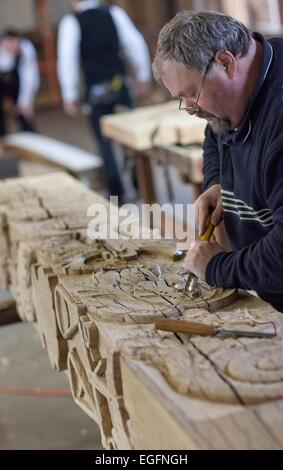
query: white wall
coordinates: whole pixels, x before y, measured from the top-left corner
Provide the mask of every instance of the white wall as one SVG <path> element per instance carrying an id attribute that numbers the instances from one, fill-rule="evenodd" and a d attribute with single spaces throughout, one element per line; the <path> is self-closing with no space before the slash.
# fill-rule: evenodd
<path id="1" fill-rule="evenodd" d="M 52 23 L 56 25 L 59 21 L 67 12 L 71 11 L 70 2 L 69 0 L 49 0 L 50 8 L 50 16 Z"/>
<path id="2" fill-rule="evenodd" d="M 9 27 L 21 30 L 28 30 L 33 29 L 35 24 L 34 5 L 34 0 L 0 0 L 0 31 Z"/>
<path id="3" fill-rule="evenodd" d="M 35 29 L 35 0 L 0 0 L 0 31 L 9 27 L 11 27 L 23 31 Z M 50 16 L 52 24 L 57 24 L 62 16 L 71 10 L 70 4 L 70 0 L 49 0 Z"/>

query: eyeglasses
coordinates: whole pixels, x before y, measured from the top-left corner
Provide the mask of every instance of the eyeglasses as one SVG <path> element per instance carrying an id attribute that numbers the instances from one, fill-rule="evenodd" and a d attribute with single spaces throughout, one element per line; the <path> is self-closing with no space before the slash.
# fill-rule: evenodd
<path id="1" fill-rule="evenodd" d="M 203 80 L 198 94 L 195 102 L 193 106 L 187 107 L 182 106 L 183 99 L 180 99 L 179 106 L 179 108 L 178 109 L 183 111 L 183 110 L 188 112 L 191 114 L 196 114 L 200 112 L 200 108 L 198 105 L 199 100 L 205 83 L 209 69 L 211 65 L 214 60 L 214 56 L 209 62 L 206 68 Z"/>

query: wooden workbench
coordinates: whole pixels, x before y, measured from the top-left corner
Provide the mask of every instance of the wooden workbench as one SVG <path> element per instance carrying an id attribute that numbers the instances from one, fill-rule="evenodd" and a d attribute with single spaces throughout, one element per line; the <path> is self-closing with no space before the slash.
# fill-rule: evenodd
<path id="1" fill-rule="evenodd" d="M 173 243 L 129 239 L 105 240 L 89 240 L 86 231 L 90 218 L 86 217 L 86 210 L 89 204 L 100 203 L 106 208 L 106 219 L 113 217 L 118 209 L 96 194 L 84 188 L 68 175 L 56 175 L 8 181 L 0 184 L 0 277 L 16 298 L 19 313 L 23 319 L 34 323 L 54 369 L 67 372 L 74 401 L 100 426 L 103 445 L 108 449 L 276 449 L 283 447 L 283 372 L 282 315 L 257 298 L 234 290 L 225 291 L 202 284 L 202 295 L 196 299 L 181 289 L 185 281 L 179 273 L 183 261 L 177 256 Z M 155 331 L 154 320 L 166 317 L 188 319 L 236 330 L 273 332 L 276 328 L 277 337 L 271 339 L 223 338 L 192 336 Z M 117 233 L 124 230 L 117 226 Z"/>
<path id="2" fill-rule="evenodd" d="M 101 121 L 102 132 L 107 137 L 133 151 L 137 162 L 137 176 L 139 181 L 140 197 L 146 203 L 156 203 L 156 192 L 152 170 L 153 163 L 159 162 L 165 166 L 170 165 L 176 167 L 184 177 L 187 183 L 193 184 L 196 199 L 201 192 L 202 176 L 202 146 L 204 138 L 205 121 L 192 116 L 178 110 L 178 102 L 174 101 L 163 104 L 139 108 L 132 111 L 103 117 Z M 169 200 L 170 198 L 170 183 L 168 183 Z"/>

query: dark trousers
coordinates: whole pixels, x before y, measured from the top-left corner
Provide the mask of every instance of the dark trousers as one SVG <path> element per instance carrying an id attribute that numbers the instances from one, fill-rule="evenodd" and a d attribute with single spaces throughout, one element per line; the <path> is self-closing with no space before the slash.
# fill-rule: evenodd
<path id="1" fill-rule="evenodd" d="M 101 156 L 104 162 L 105 174 L 107 181 L 110 194 L 122 198 L 124 194 L 124 187 L 112 147 L 111 141 L 103 136 L 101 132 L 100 122 L 99 121 L 102 116 L 109 114 L 113 114 L 115 110 L 115 106 L 119 104 L 132 108 L 132 101 L 127 87 L 123 85 L 119 100 L 112 104 L 91 104 L 90 122 L 93 131 L 98 144 Z"/>
<path id="2" fill-rule="evenodd" d="M 0 138 L 7 134 L 6 124 L 5 122 L 4 101 L 7 97 L 16 105 L 19 91 L 19 85 L 18 80 L 16 74 L 0 74 Z M 18 114 L 17 117 L 18 123 L 21 130 L 25 131 L 36 132 L 32 121 L 21 114 Z"/>

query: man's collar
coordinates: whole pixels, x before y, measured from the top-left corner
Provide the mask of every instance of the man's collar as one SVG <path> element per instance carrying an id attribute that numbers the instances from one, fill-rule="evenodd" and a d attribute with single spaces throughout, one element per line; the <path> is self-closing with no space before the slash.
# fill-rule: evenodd
<path id="1" fill-rule="evenodd" d="M 89 9 L 98 7 L 100 3 L 99 2 L 98 0 L 81 0 L 83 1 L 79 2 L 76 8 L 77 13 L 78 12 L 81 12 Z"/>
<path id="2" fill-rule="evenodd" d="M 274 53 L 271 45 L 262 35 L 258 33 L 254 33 L 253 36 L 256 41 L 260 42 L 263 48 L 263 61 L 262 66 L 258 80 L 256 86 L 255 92 L 253 97 L 252 100 L 253 101 L 255 100 L 265 80 L 270 69 Z"/>
<path id="3" fill-rule="evenodd" d="M 224 136 L 223 141 L 228 144 L 229 143 L 233 143 L 246 142 L 252 131 L 252 127 L 251 112 L 255 101 L 264 83 L 271 66 L 272 61 L 274 53 L 271 45 L 261 34 L 254 32 L 253 37 L 256 41 L 260 42 L 263 48 L 263 57 L 262 66 L 256 85 L 255 90 L 248 107 L 245 115 L 241 123 L 236 131 L 232 133 L 227 136 Z"/>

